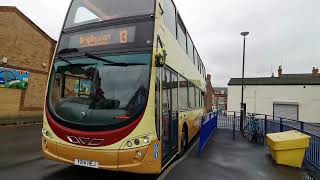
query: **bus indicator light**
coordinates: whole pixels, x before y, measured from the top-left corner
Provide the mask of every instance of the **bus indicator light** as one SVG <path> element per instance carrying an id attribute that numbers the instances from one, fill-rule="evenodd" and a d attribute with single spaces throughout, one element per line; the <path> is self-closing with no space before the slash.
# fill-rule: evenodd
<path id="1" fill-rule="evenodd" d="M 128 147 L 132 147 L 132 142 L 130 141 L 128 141 L 127 144 Z"/>

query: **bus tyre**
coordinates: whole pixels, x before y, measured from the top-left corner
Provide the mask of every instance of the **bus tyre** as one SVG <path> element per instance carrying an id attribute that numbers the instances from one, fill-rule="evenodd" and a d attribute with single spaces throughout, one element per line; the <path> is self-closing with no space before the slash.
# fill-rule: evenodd
<path id="1" fill-rule="evenodd" d="M 182 155 L 187 151 L 188 141 L 188 133 L 186 127 L 184 127 L 182 131 L 181 146 L 181 155 Z"/>

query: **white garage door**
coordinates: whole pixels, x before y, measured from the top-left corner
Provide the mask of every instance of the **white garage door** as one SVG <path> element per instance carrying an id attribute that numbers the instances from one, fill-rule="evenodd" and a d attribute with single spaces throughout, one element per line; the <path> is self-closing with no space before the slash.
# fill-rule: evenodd
<path id="1" fill-rule="evenodd" d="M 298 120 L 298 105 L 290 104 L 274 104 L 274 116 L 279 117 L 285 118 L 287 119 Z"/>

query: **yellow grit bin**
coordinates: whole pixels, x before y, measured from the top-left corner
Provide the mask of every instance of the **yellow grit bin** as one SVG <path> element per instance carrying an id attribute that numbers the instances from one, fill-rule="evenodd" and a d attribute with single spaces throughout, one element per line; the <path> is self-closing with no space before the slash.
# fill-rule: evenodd
<path id="1" fill-rule="evenodd" d="M 277 133 L 267 134 L 267 143 L 269 147 L 272 157 L 276 162 L 278 164 L 286 165 L 301 168 L 305 153 L 306 149 L 309 147 L 310 137 L 310 136 L 304 134 L 298 131 L 294 130 L 290 131 L 289 131 Z"/>

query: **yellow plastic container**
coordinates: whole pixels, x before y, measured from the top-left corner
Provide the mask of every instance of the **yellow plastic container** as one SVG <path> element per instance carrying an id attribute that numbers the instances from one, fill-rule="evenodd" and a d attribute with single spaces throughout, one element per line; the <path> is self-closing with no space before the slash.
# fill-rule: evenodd
<path id="1" fill-rule="evenodd" d="M 294 130 L 293 131 L 289 131 L 277 133 L 267 134 L 267 143 L 270 149 L 270 154 L 271 152 L 272 157 L 276 162 L 278 164 L 286 165 L 301 168 L 305 153 L 305 150 L 309 147 L 310 137 L 310 136 L 304 134 Z"/>

